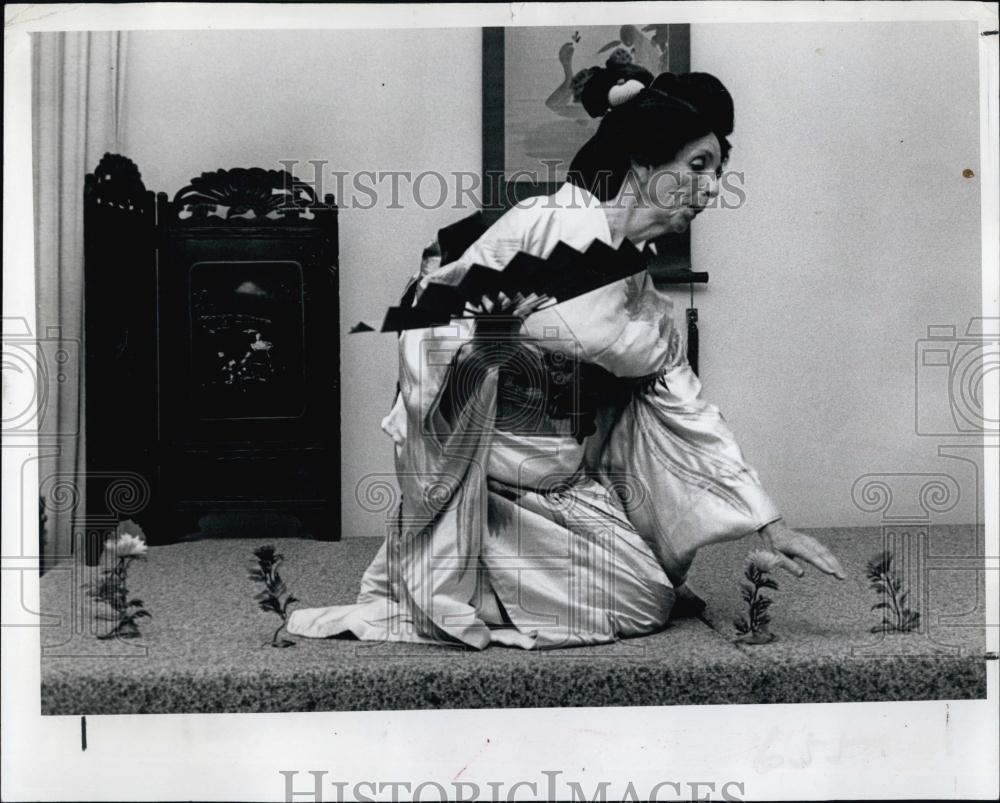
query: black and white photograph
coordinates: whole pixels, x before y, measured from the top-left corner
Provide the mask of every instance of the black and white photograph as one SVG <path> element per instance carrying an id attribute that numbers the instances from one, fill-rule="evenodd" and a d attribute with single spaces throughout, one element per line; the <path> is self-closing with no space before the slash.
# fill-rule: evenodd
<path id="1" fill-rule="evenodd" d="M 1000 243 L 997 7 L 981 3 L 683 3 L 595 4 L 31 3 L 5 6 L 3 413 L 3 799 L 10 800 L 681 800 L 994 799 L 1000 792 L 998 665 L 1000 538 Z"/>

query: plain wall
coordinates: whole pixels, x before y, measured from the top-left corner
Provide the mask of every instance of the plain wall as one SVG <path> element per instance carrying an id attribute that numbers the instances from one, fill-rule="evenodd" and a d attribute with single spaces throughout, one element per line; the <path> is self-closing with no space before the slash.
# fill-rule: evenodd
<path id="1" fill-rule="evenodd" d="M 930 325 L 951 324 L 963 335 L 970 318 L 982 315 L 977 30 L 973 23 L 692 25 L 692 69 L 715 73 L 735 98 L 736 118 L 730 169 L 744 172 L 747 201 L 743 209 L 705 213 L 691 235 L 694 266 L 710 272 L 710 284 L 701 297 L 704 393 L 724 411 L 746 453 L 790 522 L 804 527 L 878 524 L 880 518 L 853 505 L 851 490 L 856 480 L 866 474 L 950 474 L 964 496 L 952 511 L 933 514 L 936 521 L 977 522 L 974 473 L 962 462 L 938 456 L 939 445 L 970 442 L 969 437 L 925 437 L 915 434 L 916 345 Z M 887 478 L 896 497 L 890 516 L 923 509 L 913 500 L 914 477 Z"/>
<path id="2" fill-rule="evenodd" d="M 257 166 L 282 170 L 281 160 L 297 160 L 299 179 L 314 179 L 313 160 L 326 160 L 323 192 L 337 192 L 332 173 L 400 170 L 481 173 L 481 34 L 479 29 L 441 30 L 185 32 L 129 33 L 127 66 L 124 152 L 137 163 L 148 188 L 173 194 L 202 172 L 223 168 Z M 414 201 L 402 180 L 397 205 L 390 200 L 391 180 L 363 182 L 387 190 L 373 209 L 350 209 L 343 201 L 371 204 L 364 191 L 354 191 L 348 178 L 340 212 L 340 278 L 342 414 L 342 466 L 330 466 L 330 473 L 342 471 L 344 537 L 384 533 L 384 516 L 361 508 L 354 491 L 371 474 L 394 475 L 391 442 L 379 427 L 396 391 L 396 338 L 374 333 L 347 335 L 347 330 L 361 319 L 378 326 L 386 307 L 396 303 L 408 277 L 419 267 L 421 250 L 440 228 L 471 212 L 446 208 L 422 209 Z M 440 193 L 438 183 L 428 178 L 420 185 L 419 197 L 430 206 Z"/>
<path id="3" fill-rule="evenodd" d="M 692 231 L 694 268 L 711 272 L 711 283 L 695 295 L 701 313 L 702 369 L 706 397 L 721 407 L 745 451 L 792 525 L 807 527 L 879 524 L 879 516 L 852 504 L 851 485 L 864 474 L 953 474 L 964 492 L 960 504 L 934 521 L 976 522 L 972 467 L 937 456 L 937 445 L 964 440 L 918 437 L 913 426 L 915 344 L 930 324 L 964 325 L 980 308 L 979 180 L 962 177 L 963 168 L 978 170 L 978 64 L 975 26 L 934 24 L 692 25 L 692 68 L 716 73 L 733 92 L 738 110 L 731 168 L 746 173 L 747 204 L 738 210 L 706 212 Z M 327 160 L 326 170 L 480 171 L 481 165 L 481 56 L 479 28 L 450 30 L 130 33 L 128 45 L 124 152 L 138 163 L 148 188 L 173 193 L 202 171 L 239 166 L 275 167 L 285 158 L 301 162 L 300 178 L 312 179 L 310 160 Z M 340 234 L 342 347 L 343 532 L 346 537 L 384 533 L 384 516 L 365 509 L 354 494 L 365 476 L 393 474 L 391 444 L 378 427 L 396 385 L 395 341 L 390 335 L 345 335 L 361 318 L 376 324 L 418 262 L 420 250 L 439 228 L 466 213 L 447 208 L 422 209 L 403 191 L 399 209 L 342 210 Z"/>

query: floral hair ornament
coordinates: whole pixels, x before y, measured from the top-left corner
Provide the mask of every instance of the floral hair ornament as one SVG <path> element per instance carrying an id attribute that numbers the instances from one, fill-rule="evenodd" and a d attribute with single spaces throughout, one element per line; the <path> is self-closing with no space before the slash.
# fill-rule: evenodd
<path id="1" fill-rule="evenodd" d="M 654 77 L 649 71 L 633 63 L 614 63 L 609 59 L 607 66 L 590 68 L 585 84 L 580 93 L 580 101 L 589 115 L 595 118 L 604 116 L 611 108 L 622 104 L 636 96 L 653 82 Z"/>
<path id="2" fill-rule="evenodd" d="M 609 108 L 613 108 L 622 104 L 637 96 L 646 86 L 638 80 L 622 78 L 618 80 L 616 84 L 609 89 L 608 96 L 608 100 Z"/>

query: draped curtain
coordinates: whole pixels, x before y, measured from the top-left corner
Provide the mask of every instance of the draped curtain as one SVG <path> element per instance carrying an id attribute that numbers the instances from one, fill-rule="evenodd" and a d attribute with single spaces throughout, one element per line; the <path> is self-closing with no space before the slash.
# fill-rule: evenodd
<path id="1" fill-rule="evenodd" d="M 46 498 L 45 561 L 71 554 L 73 547 L 73 521 L 84 518 L 85 482 L 83 323 L 84 310 L 83 191 L 85 174 L 94 169 L 104 152 L 120 152 L 122 141 L 122 107 L 125 72 L 125 32 L 45 32 L 32 35 L 33 170 L 36 273 L 36 333 L 45 338 L 57 326 L 61 340 L 79 343 L 83 348 L 62 350 L 70 359 L 47 368 L 51 374 L 46 391 L 38 394 L 45 407 L 39 411 L 40 495 Z"/>

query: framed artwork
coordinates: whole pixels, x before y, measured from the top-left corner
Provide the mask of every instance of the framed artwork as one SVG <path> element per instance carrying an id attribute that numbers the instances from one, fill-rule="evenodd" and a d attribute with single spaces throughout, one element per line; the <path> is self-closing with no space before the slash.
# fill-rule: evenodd
<path id="1" fill-rule="evenodd" d="M 520 198 L 553 193 L 564 182 L 572 159 L 581 146 L 596 132 L 600 119 L 591 118 L 579 101 L 579 90 L 589 68 L 606 65 L 613 60 L 632 60 L 655 75 L 664 72 L 682 73 L 690 71 L 690 27 L 687 23 L 613 26 L 483 28 L 483 144 L 484 206 L 496 217 Z M 658 281 L 699 281 L 691 272 L 689 234 L 663 236 L 656 241 L 657 256 L 650 271 Z"/>

